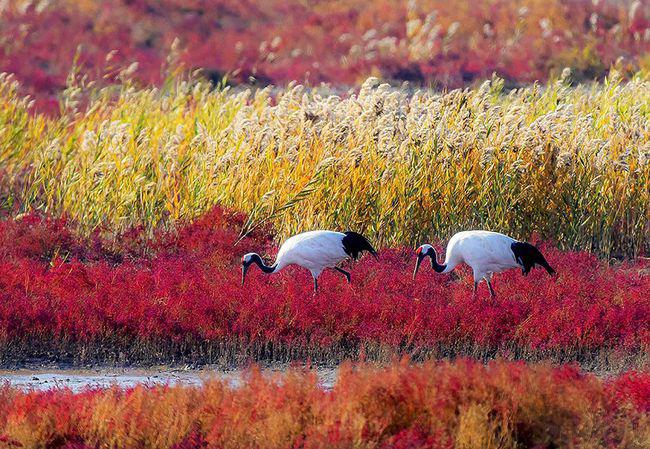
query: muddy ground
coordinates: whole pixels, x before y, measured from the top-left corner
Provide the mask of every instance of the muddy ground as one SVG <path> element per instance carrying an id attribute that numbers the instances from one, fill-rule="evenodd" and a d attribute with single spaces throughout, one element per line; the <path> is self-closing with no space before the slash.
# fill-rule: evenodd
<path id="1" fill-rule="evenodd" d="M 199 386 L 207 380 L 215 379 L 225 382 L 231 387 L 236 388 L 241 385 L 246 375 L 247 371 L 243 369 L 233 369 L 225 370 L 221 368 L 183 369 L 171 369 L 166 367 L 142 369 L 132 368 L 98 367 L 84 370 L 53 368 L 8 370 L 0 371 L 0 385 L 9 385 L 26 390 L 46 390 L 56 388 L 68 388 L 75 392 L 90 388 L 108 388 L 112 386 L 127 388 L 140 384 L 149 385 L 178 385 Z M 318 376 L 320 385 L 325 389 L 331 389 L 336 381 L 338 369 L 332 368 L 311 368 Z M 289 366 L 275 366 L 261 369 L 264 375 L 272 376 L 286 370 Z"/>

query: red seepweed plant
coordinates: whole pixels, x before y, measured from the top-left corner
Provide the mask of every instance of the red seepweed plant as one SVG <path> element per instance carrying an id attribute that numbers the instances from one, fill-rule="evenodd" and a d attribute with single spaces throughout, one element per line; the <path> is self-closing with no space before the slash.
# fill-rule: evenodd
<path id="1" fill-rule="evenodd" d="M 243 217 L 217 207 L 204 216 L 172 233 L 160 233 L 151 240 L 134 231 L 124 243 L 110 245 L 98 237 L 82 240 L 69 231 L 65 221 L 32 216 L 0 222 L 0 330 L 5 364 L 32 356 L 87 357 L 94 361 L 188 361 L 212 363 L 224 359 L 290 360 L 306 358 L 333 362 L 347 357 L 385 359 L 395 354 L 409 354 L 414 358 L 467 355 L 485 359 L 499 355 L 511 358 L 595 361 L 607 353 L 612 365 L 612 355 L 637 355 L 643 363 L 650 340 L 650 279 L 646 262 L 638 261 L 609 266 L 588 253 L 562 252 L 544 243 L 542 249 L 559 276 L 550 278 L 540 269 L 523 278 L 517 269 L 495 276 L 497 297 L 491 300 L 484 285 L 474 301 L 470 271 L 461 269 L 458 275 L 439 275 L 425 268 L 414 282 L 410 275 L 414 261 L 411 249 L 384 249 L 378 262 L 364 257 L 352 270 L 352 284 L 346 284 L 336 272 L 322 274 L 319 294 L 313 295 L 308 272 L 292 266 L 271 277 L 252 270 L 244 288 L 240 282 L 240 255 L 255 249 L 272 258 L 276 250 L 268 234 L 248 236 L 236 244 Z"/>

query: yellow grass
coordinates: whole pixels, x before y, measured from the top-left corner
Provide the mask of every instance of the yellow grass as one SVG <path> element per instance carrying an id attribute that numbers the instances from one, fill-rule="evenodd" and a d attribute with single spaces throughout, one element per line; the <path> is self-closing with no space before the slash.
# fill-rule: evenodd
<path id="1" fill-rule="evenodd" d="M 161 89 L 135 87 L 127 81 L 123 86 L 96 90 L 72 85 L 61 99 L 63 115 L 55 120 L 27 114 L 28 102 L 18 97 L 13 80 L 4 76 L 0 85 L 0 192 L 4 207 L 22 210 L 40 209 L 56 215 L 68 214 L 86 233 L 99 225 L 116 232 L 138 224 L 150 229 L 198 216 L 217 202 L 251 214 L 245 230 L 270 223 L 282 238 L 296 232 L 315 228 L 350 229 L 364 232 L 380 246 L 444 240 L 460 229 L 486 228 L 525 238 L 536 233 L 565 247 L 631 255 L 649 250 L 650 238 L 650 78 L 642 73 L 629 82 L 621 83 L 614 72 L 606 82 L 571 88 L 561 80 L 506 92 L 496 77 L 476 88 L 442 93 L 396 89 L 369 78 L 354 95 L 338 97 L 323 90 L 309 91 L 300 86 L 254 92 L 213 88 L 199 81 L 171 80 Z M 77 100 L 91 97 L 88 107 L 81 108 Z"/>

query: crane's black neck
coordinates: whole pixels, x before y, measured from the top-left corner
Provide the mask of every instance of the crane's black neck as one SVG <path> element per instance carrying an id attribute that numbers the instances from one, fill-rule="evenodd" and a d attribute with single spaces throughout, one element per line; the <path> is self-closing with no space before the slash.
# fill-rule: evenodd
<path id="1" fill-rule="evenodd" d="M 436 251 L 432 248 L 430 248 L 426 255 L 430 257 L 432 269 L 437 273 L 441 273 L 447 268 L 447 264 L 442 264 L 442 265 L 437 262 L 437 256 Z"/>
<path id="2" fill-rule="evenodd" d="M 438 273 L 442 273 L 447 267 L 447 265 L 445 264 L 438 264 L 437 260 L 436 260 L 435 256 L 433 257 L 431 257 L 431 264 L 434 271 Z"/>
<path id="3" fill-rule="evenodd" d="M 254 263 L 264 272 L 269 274 L 274 272 L 276 268 L 275 264 L 271 266 L 266 265 L 262 259 L 258 254 L 253 254 L 251 258 L 250 263 Z"/>

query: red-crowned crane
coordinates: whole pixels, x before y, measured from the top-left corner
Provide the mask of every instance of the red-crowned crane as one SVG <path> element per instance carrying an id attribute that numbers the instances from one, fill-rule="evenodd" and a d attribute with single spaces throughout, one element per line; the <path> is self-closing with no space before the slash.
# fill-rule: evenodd
<path id="1" fill-rule="evenodd" d="M 522 275 L 527 275 L 536 264 L 542 267 L 551 275 L 555 272 L 538 249 L 530 243 L 518 241 L 508 236 L 495 232 L 479 230 L 460 232 L 452 236 L 448 243 L 446 250 L 445 263 L 441 265 L 437 261 L 437 254 L 433 247 L 426 243 L 417 249 L 417 261 L 413 275 L 414 280 L 422 260 L 427 256 L 431 258 L 432 268 L 438 273 L 450 273 L 458 264 L 465 263 L 472 268 L 474 280 L 474 296 L 480 280 L 485 279 L 489 288 L 491 296 L 495 296 L 491 283 L 493 274 L 513 268 L 522 268 Z"/>
<path id="2" fill-rule="evenodd" d="M 377 253 L 365 237 L 357 233 L 349 231 L 344 233 L 324 230 L 317 230 L 302 233 L 291 237 L 285 241 L 279 250 L 274 264 L 270 266 L 266 265 L 260 256 L 256 253 L 248 253 L 241 258 L 242 270 L 242 285 L 244 284 L 246 273 L 251 264 L 256 264 L 264 272 L 269 274 L 278 272 L 288 265 L 294 264 L 308 269 L 312 273 L 314 284 L 314 293 L 318 290 L 317 278 L 325 268 L 332 268 L 344 275 L 349 283 L 350 279 L 350 273 L 337 266 L 341 262 L 347 258 L 358 259 L 362 251 L 368 251 L 378 260 Z"/>

